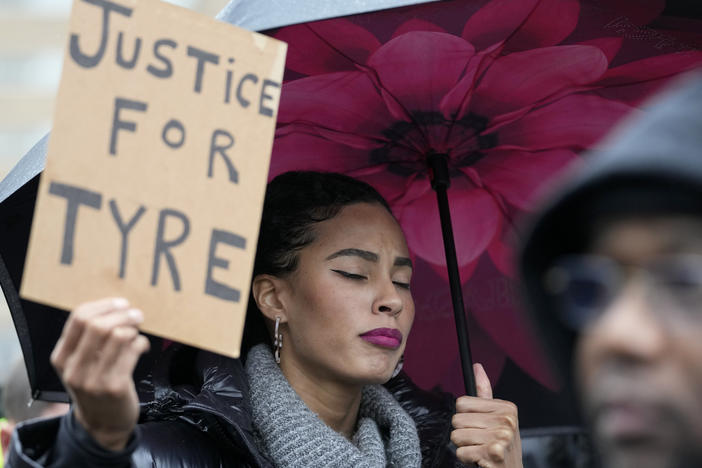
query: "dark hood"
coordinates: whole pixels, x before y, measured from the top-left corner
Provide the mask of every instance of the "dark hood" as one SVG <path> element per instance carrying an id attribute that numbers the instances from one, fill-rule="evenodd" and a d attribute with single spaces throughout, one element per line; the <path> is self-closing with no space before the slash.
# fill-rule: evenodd
<path id="1" fill-rule="evenodd" d="M 519 256 L 519 271 L 527 306 L 543 338 L 551 346 L 551 353 L 566 382 L 572 382 L 570 373 L 573 343 L 576 336 L 556 318 L 554 306 L 544 292 L 542 276 L 555 258 L 564 254 L 581 251 L 588 240 L 591 226 L 601 217 L 619 213 L 695 213 L 702 217 L 702 69 L 677 82 L 669 90 L 650 101 L 644 112 L 631 118 L 593 153 L 586 157 L 566 175 L 553 193 L 546 200 L 542 209 L 532 220 Z"/>

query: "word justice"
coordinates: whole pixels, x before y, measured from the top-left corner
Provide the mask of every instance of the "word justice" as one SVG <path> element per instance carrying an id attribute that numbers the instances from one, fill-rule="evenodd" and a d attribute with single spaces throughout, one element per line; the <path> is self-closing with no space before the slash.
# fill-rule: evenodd
<path id="1" fill-rule="evenodd" d="M 222 99 L 224 103 L 236 103 L 243 108 L 249 108 L 252 103 L 256 104 L 260 115 L 273 118 L 274 114 L 272 89 L 280 88 L 280 83 L 267 79 L 262 79 L 254 73 L 245 73 L 237 74 L 229 67 L 221 68 L 222 57 L 218 54 L 193 46 L 185 46 L 185 55 L 194 61 L 193 92 L 202 94 L 206 75 L 214 66 L 215 72 L 219 74 L 222 86 Z M 82 68 L 93 68 L 99 65 L 108 53 L 108 46 L 110 42 L 110 19 L 113 13 L 130 18 L 134 10 L 109 0 L 82 0 L 103 9 L 99 44 L 86 44 L 78 34 L 71 34 L 69 48 L 71 59 Z M 158 79 L 169 79 L 175 74 L 173 62 L 169 55 L 175 53 L 179 48 L 177 41 L 169 38 L 162 38 L 152 42 L 152 62 L 144 67 L 147 73 Z M 140 63 L 143 38 L 134 37 L 128 54 L 124 31 L 119 31 L 117 35 L 114 59 L 117 65 L 124 69 L 135 69 Z M 229 57 L 225 60 L 230 67 L 236 62 L 235 57 Z M 97 50 L 93 53 L 87 53 L 86 50 Z"/>

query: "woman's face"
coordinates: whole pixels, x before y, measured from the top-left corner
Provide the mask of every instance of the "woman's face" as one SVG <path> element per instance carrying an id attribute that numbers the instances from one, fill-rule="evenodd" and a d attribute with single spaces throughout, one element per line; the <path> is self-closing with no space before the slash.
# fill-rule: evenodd
<path id="1" fill-rule="evenodd" d="M 281 359 L 283 371 L 293 369 L 314 378 L 335 380 L 351 384 L 383 383 L 389 379 L 404 350 L 414 317 L 414 304 L 409 288 L 412 270 L 405 238 L 396 220 L 379 204 L 359 203 L 344 207 L 336 216 L 315 226 L 315 241 L 300 251 L 297 270 L 284 278 L 286 292 L 282 297 L 287 319 Z"/>

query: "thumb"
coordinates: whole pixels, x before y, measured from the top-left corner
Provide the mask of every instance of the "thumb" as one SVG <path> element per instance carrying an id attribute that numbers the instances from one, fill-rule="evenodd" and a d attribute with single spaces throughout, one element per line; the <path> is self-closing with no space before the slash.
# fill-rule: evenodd
<path id="1" fill-rule="evenodd" d="M 475 378 L 476 385 L 477 397 L 487 399 L 492 399 L 493 395 L 491 385 L 488 377 L 483 367 L 480 363 L 473 363 L 473 370 Z"/>

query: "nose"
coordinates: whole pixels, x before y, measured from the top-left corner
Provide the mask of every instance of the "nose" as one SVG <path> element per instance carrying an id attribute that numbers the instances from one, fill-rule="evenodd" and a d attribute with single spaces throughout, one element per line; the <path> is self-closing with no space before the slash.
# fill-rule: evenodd
<path id="1" fill-rule="evenodd" d="M 395 284 L 389 278 L 381 281 L 379 283 L 375 300 L 373 304 L 373 313 L 383 313 L 395 316 L 401 312 L 403 308 L 403 300 Z"/>
<path id="2" fill-rule="evenodd" d="M 598 319 L 586 332 L 582 339 L 583 348 L 597 364 L 607 360 L 618 362 L 625 362 L 633 364 L 652 363 L 665 354 L 666 332 L 661 321 L 657 319 L 651 309 L 650 296 L 646 291 L 647 286 L 644 281 L 630 281 Z"/>

